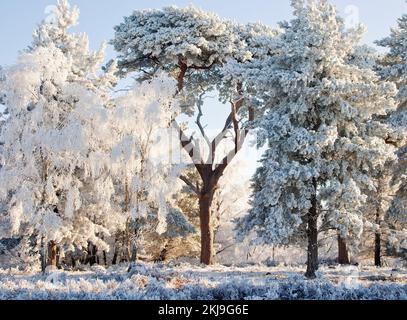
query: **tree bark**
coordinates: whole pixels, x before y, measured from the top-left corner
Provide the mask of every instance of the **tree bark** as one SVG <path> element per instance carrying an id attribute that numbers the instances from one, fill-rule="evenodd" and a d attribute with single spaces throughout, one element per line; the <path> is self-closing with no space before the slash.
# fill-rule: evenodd
<path id="1" fill-rule="evenodd" d="M 55 241 L 51 241 L 48 243 L 47 258 L 47 266 L 57 266 L 58 258 L 58 250 L 57 245 Z"/>
<path id="2" fill-rule="evenodd" d="M 41 239 L 40 257 L 41 267 L 42 272 L 45 272 L 47 264 L 47 251 L 44 243 L 44 239 L 42 238 Z"/>
<path id="3" fill-rule="evenodd" d="M 211 220 L 212 217 L 211 208 L 213 197 L 213 193 L 209 192 L 210 193 L 205 193 L 201 194 L 199 201 L 200 215 L 201 239 L 201 263 L 208 265 L 213 265 L 213 248 L 214 234 L 212 225 Z"/>
<path id="4" fill-rule="evenodd" d="M 72 255 L 71 258 L 71 264 L 72 268 L 75 268 L 76 266 L 76 261 Z"/>
<path id="5" fill-rule="evenodd" d="M 131 251 L 130 262 L 136 262 L 138 259 L 138 249 L 136 245 L 137 244 L 133 244 L 131 248 Z"/>
<path id="6" fill-rule="evenodd" d="M 161 251 L 158 257 L 155 261 L 156 262 L 165 262 L 167 259 L 169 245 L 167 242 L 166 244 L 162 250 Z"/>
<path id="7" fill-rule="evenodd" d="M 178 91 L 177 93 L 180 93 L 184 87 L 184 82 L 186 73 L 188 69 L 188 65 L 181 59 L 179 59 L 179 67 L 180 71 L 178 76 L 177 79 L 177 83 L 178 83 L 177 87 Z"/>
<path id="8" fill-rule="evenodd" d="M 89 241 L 88 246 L 88 256 L 87 263 L 88 263 L 92 266 L 98 263 L 97 258 L 97 247 L 91 243 Z"/>
<path id="9" fill-rule="evenodd" d="M 379 228 L 375 233 L 375 255 L 374 253 L 375 265 L 376 267 L 380 267 L 382 266 L 381 255 L 381 233 L 380 226 Z M 381 224 L 382 217 L 381 212 L 381 211 L 378 207 L 378 209 L 376 213 L 376 223 L 379 227 Z"/>
<path id="10" fill-rule="evenodd" d="M 382 266 L 381 255 L 381 236 L 380 232 L 376 232 L 375 235 L 375 266 L 380 267 Z"/>
<path id="11" fill-rule="evenodd" d="M 105 250 L 103 250 L 103 257 L 104 265 L 107 266 L 107 255 Z"/>
<path id="12" fill-rule="evenodd" d="M 318 218 L 318 206 L 316 193 L 317 189 L 317 183 L 315 178 L 313 182 L 315 192 L 311 200 L 312 205 L 308 213 L 308 227 L 307 232 L 308 240 L 307 263 L 307 270 L 305 276 L 309 279 L 316 279 L 316 272 L 318 269 L 318 228 L 317 224 Z"/>
<path id="13" fill-rule="evenodd" d="M 375 261 L 375 266 L 380 267 L 382 266 L 381 251 L 381 226 L 383 219 L 383 215 L 381 207 L 381 201 L 380 201 L 377 208 L 376 213 L 376 223 L 379 227 L 377 231 L 375 231 L 375 253 L 374 257 Z"/>
<path id="14" fill-rule="evenodd" d="M 349 265 L 350 263 L 350 259 L 349 252 L 347 246 L 346 240 L 339 235 L 341 234 L 338 234 L 338 263 L 342 265 Z"/>
<path id="15" fill-rule="evenodd" d="M 116 246 L 115 247 L 115 248 L 112 260 L 112 265 L 116 265 L 117 263 L 118 254 L 118 250 Z"/>

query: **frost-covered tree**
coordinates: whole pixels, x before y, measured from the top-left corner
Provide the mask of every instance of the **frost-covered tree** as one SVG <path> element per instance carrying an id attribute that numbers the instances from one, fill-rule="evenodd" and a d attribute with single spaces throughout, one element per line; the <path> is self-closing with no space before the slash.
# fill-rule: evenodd
<path id="1" fill-rule="evenodd" d="M 149 246 L 155 261 L 167 261 L 177 259 L 199 259 L 200 253 L 200 246 L 199 225 L 199 209 L 198 198 L 195 192 L 188 186 L 184 184 L 181 189 L 174 196 L 173 200 L 176 206 L 179 210 L 181 214 L 177 218 L 176 228 L 172 228 L 168 225 L 171 230 L 160 236 L 159 238 L 155 237 L 149 242 Z M 193 166 L 187 166 L 182 172 L 182 176 L 186 177 L 196 185 L 200 183 L 200 177 Z M 182 226 L 181 221 L 188 222 L 188 225 Z"/>
<path id="2" fill-rule="evenodd" d="M 405 145 L 407 122 L 407 46 L 406 42 L 407 36 L 407 15 L 405 14 L 399 19 L 397 27 L 393 28 L 389 37 L 386 38 L 377 42 L 380 45 L 389 49 L 389 51 L 380 62 L 380 68 L 379 72 L 384 79 L 392 81 L 396 84 L 399 91 L 397 96 L 398 108 L 392 115 L 390 121 L 393 126 L 402 129 L 400 136 L 402 140 L 404 137 L 404 145 L 400 148 L 399 152 L 401 163 L 404 159 L 406 150 Z M 406 176 L 406 167 L 402 165 L 398 167 L 399 171 L 395 174 L 401 177 Z"/>
<path id="3" fill-rule="evenodd" d="M 393 84 L 382 82 L 371 69 L 356 66 L 348 62 L 348 57 L 355 49 L 362 34 L 363 29 L 345 30 L 344 22 L 337 14 L 335 7 L 324 1 L 309 1 L 293 0 L 295 18 L 290 22 L 282 23 L 283 33 L 274 40 L 274 53 L 262 70 L 268 74 L 268 81 L 259 85 L 267 85 L 271 94 L 267 104 L 268 112 L 256 122 L 260 146 L 267 144 L 268 148 L 253 179 L 253 207 L 248 216 L 240 221 L 242 234 L 255 230 L 258 235 L 257 242 L 284 244 L 304 233 L 308 239 L 307 277 L 313 278 L 318 267 L 318 228 L 327 221 L 341 232 L 342 237 L 356 245 L 363 229 L 363 221 L 360 209 L 366 198 L 362 188 L 374 189 L 370 174 L 376 167 L 382 165 L 392 153 L 382 139 L 367 134 L 367 125 L 374 114 L 383 114 L 394 108 L 393 98 L 395 91 Z"/>
<path id="4" fill-rule="evenodd" d="M 75 6 L 71 6 L 67 0 L 59 0 L 52 15 L 42 22 L 34 32 L 32 44 L 27 51 L 29 52 L 39 47 L 55 46 L 68 58 L 72 61 L 69 80 L 73 82 L 78 82 L 90 90 L 98 94 L 105 102 L 105 104 L 109 104 L 109 94 L 113 86 L 117 81 L 115 74 L 117 70 L 115 62 L 109 63 L 107 67 L 102 67 L 105 57 L 106 44 L 102 43 L 99 50 L 93 51 L 89 49 L 89 41 L 88 36 L 84 33 L 71 33 L 70 29 L 76 26 L 79 20 L 79 9 Z M 101 73 L 102 69 L 104 69 L 105 73 Z"/>
<path id="5" fill-rule="evenodd" d="M 215 236 L 216 256 L 217 260 L 227 263 L 235 262 L 236 258 L 248 247 L 236 240 L 236 234 L 234 229 L 236 220 L 246 214 L 250 207 L 249 203 L 250 193 L 250 168 L 247 160 L 243 158 L 243 154 L 239 154 L 233 161 L 230 167 L 227 168 L 219 183 L 219 188 L 215 195 L 215 203 L 214 207 L 215 219 Z M 235 166 L 240 168 L 240 171 L 234 170 Z"/>
<path id="6" fill-rule="evenodd" d="M 380 165 L 376 166 L 370 175 L 375 186 L 375 189 L 366 189 L 363 191 L 368 197 L 365 205 L 360 209 L 363 214 L 363 218 L 364 236 L 369 235 L 373 232 L 375 240 L 375 259 L 376 265 L 381 266 L 380 260 L 383 236 L 387 233 L 385 214 L 390 202 L 394 199 L 394 195 L 396 188 L 391 181 L 392 173 L 397 163 L 397 159 L 393 155 L 401 141 L 400 139 L 401 133 L 399 129 L 390 125 L 389 121 L 390 117 L 390 112 L 387 116 L 375 116 L 372 120 L 368 122 L 365 133 L 372 138 L 381 139 L 380 144 L 386 143 L 386 147 L 382 150 L 390 156 Z M 379 53 L 374 49 L 366 45 L 356 46 L 354 51 L 350 53 L 347 60 L 349 63 L 363 69 L 368 69 L 376 71 L 378 67 L 377 63 L 380 58 Z M 350 251 L 354 253 L 357 250 L 350 250 L 346 240 L 342 237 L 341 232 L 338 232 L 338 262 L 341 264 L 349 264 L 351 260 L 355 261 L 358 257 L 351 258 Z M 328 219 L 326 224 L 320 228 L 323 230 L 332 228 Z"/>
<path id="7" fill-rule="evenodd" d="M 0 105 L 4 105 L 5 103 L 5 94 L 3 86 L 4 86 L 5 78 L 4 71 L 2 67 L 0 65 Z"/>
<path id="8" fill-rule="evenodd" d="M 162 76 L 150 81 L 138 84 L 126 94 L 115 99 L 115 106 L 111 120 L 112 124 L 112 132 L 115 142 L 112 151 L 112 172 L 116 192 L 115 201 L 121 209 L 125 218 L 125 226 L 121 232 L 120 242 L 125 251 L 124 258 L 128 261 L 135 261 L 138 251 L 148 251 L 149 241 L 154 242 L 159 234 L 163 238 L 175 237 L 192 232 L 192 228 L 185 217 L 177 209 L 172 197 L 179 190 L 181 183 L 179 176 L 183 166 L 172 164 L 170 156 L 172 147 L 169 136 L 172 132 L 167 129 L 172 117 L 178 111 L 173 96 L 176 81 Z"/>
<path id="9" fill-rule="evenodd" d="M 220 179 L 233 156 L 240 150 L 245 139 L 245 131 L 241 131 L 241 119 L 250 119 L 245 102 L 242 83 L 230 80 L 224 73 L 228 70 L 223 68 L 228 60 L 233 59 L 241 63 L 252 57 L 243 32 L 239 32 L 240 27 L 213 14 L 191 7 L 183 9 L 169 7 L 161 10 L 153 10 L 137 11 L 125 18 L 123 23 L 115 27 L 115 39 L 111 42 L 119 53 L 119 68 L 124 75 L 135 71 L 141 81 L 148 79 L 158 71 L 165 70 L 177 80 L 177 88 L 176 93 L 183 113 L 190 116 L 196 115 L 195 121 L 206 147 L 206 152 L 202 152 L 198 137 L 187 135 L 186 128 L 179 125 L 174 118 L 171 126 L 179 132 L 180 143 L 189 156 L 201 178 L 201 183 L 199 188 L 183 176 L 183 181 L 194 189 L 199 198 L 201 237 L 201 261 L 206 264 L 213 263 L 213 243 L 214 235 L 212 225 L 213 216 L 212 211 L 213 198 Z M 202 96 L 216 89 L 223 103 L 230 103 L 231 109 L 224 126 L 214 139 L 209 138 L 202 120 L 204 112 Z M 219 146 L 230 131 L 234 134 L 233 146 L 225 155 L 219 152 Z M 215 164 L 215 159 L 220 159 L 219 164 Z"/>
<path id="10" fill-rule="evenodd" d="M 396 197 L 394 197 L 386 216 L 389 220 L 393 222 L 392 241 L 398 248 L 400 243 L 407 243 L 407 239 L 402 231 L 406 226 L 405 222 L 407 215 L 407 178 L 407 168 L 406 164 L 407 154 L 407 149 L 406 145 L 407 141 L 407 14 L 404 14 L 398 21 L 397 26 L 391 30 L 390 36 L 377 42 L 377 44 L 388 49 L 388 52 L 380 62 L 379 71 L 383 79 L 393 81 L 397 86 L 399 91 L 397 96 L 398 108 L 391 116 L 389 121 L 399 132 L 399 148 L 398 152 L 399 160 L 393 171 L 393 185 L 398 186 L 398 190 L 396 190 Z"/>
<path id="11" fill-rule="evenodd" d="M 85 262 L 96 263 L 98 254 L 102 254 L 107 263 L 106 253 L 112 248 L 113 260 L 117 259 L 117 245 L 122 252 L 120 259 L 129 261 L 135 259 L 147 241 L 159 236 L 175 237 L 192 231 L 190 224 L 171 201 L 173 193 L 177 191 L 179 167 L 172 164 L 168 156 L 170 151 L 166 144 L 169 140 L 166 129 L 171 119 L 177 113 L 177 105 L 174 100 L 175 82 L 161 76 L 137 86 L 113 99 L 110 94 L 116 82 L 116 65 L 113 61 L 102 71 L 104 56 L 104 46 L 96 52 L 90 51 L 86 34 L 71 34 L 68 30 L 78 22 L 79 10 L 63 0 L 58 2 L 53 18 L 42 23 L 35 32 L 32 46 L 21 55 L 17 65 L 7 69 L 4 88 L 7 93 L 6 102 L 10 112 L 0 138 L 4 146 L 4 165 L 0 172 L 2 181 L 1 196 L 8 206 L 3 236 L 17 235 L 35 244 L 37 252 L 40 246 L 45 249 L 48 265 L 56 265 L 66 252 L 71 252 L 73 257 L 77 251 L 88 251 Z"/>
<path id="12" fill-rule="evenodd" d="M 5 121 L 7 112 L 5 104 L 6 97 L 5 86 L 5 76 L 3 68 L 0 65 L 0 129 L 1 131 L 1 126 L 4 121 Z"/>
<path id="13" fill-rule="evenodd" d="M 107 162 L 109 154 L 105 152 L 111 141 L 111 136 L 106 128 L 107 98 L 106 94 L 114 83 L 113 71 L 99 74 L 104 52 L 93 53 L 89 51 L 86 35 L 67 34 L 67 30 L 76 23 L 78 9 L 70 7 L 67 1 L 60 1 L 54 14 L 55 18 L 52 23 L 43 22 L 35 33 L 33 46 L 20 55 L 17 65 L 7 69 L 5 85 L 7 94 L 6 101 L 9 112 L 1 137 L 4 144 L 4 166 L 1 170 L 1 197 L 8 205 L 8 235 L 18 235 L 26 237 L 34 237 L 37 246 L 48 247 L 48 265 L 56 265 L 58 250 L 62 254 L 77 247 L 86 247 L 89 241 L 107 250 L 109 249 L 102 238 L 114 230 L 116 218 L 114 212 L 110 210 L 108 182 L 104 166 Z"/>
<path id="14" fill-rule="evenodd" d="M 406 42 L 407 36 L 407 14 L 404 14 L 398 21 L 398 25 L 391 30 L 390 36 L 377 42 L 378 45 L 388 48 L 389 52 L 385 56 L 381 62 L 382 66 L 380 70 L 381 75 L 386 79 L 391 80 L 396 83 L 399 90 L 397 98 L 399 103 L 399 113 L 402 113 L 399 120 L 401 124 L 405 123 L 405 113 L 407 109 L 407 46 Z"/>
<path id="15" fill-rule="evenodd" d="M 10 233 L 28 236 L 35 234 L 44 243 L 49 243 L 50 250 L 56 253 L 56 244 L 66 245 L 73 244 L 82 245 L 84 240 L 98 241 L 97 232 L 106 232 L 104 228 L 85 216 L 76 216 L 75 213 L 83 207 L 80 192 L 84 182 L 78 177 L 77 170 L 88 169 L 85 176 L 90 177 L 90 170 L 94 164 L 90 160 L 95 155 L 93 151 L 98 141 L 92 137 L 103 138 L 103 111 L 94 107 L 102 104 L 99 97 L 80 85 L 68 80 L 70 62 L 60 50 L 51 45 L 46 48 L 42 47 L 21 56 L 17 65 L 9 70 L 7 77 L 8 90 L 7 101 L 10 115 L 5 124 L 2 133 L 4 148 L 4 166 L 1 171 L 2 185 L 2 198 L 9 202 Z M 56 264 L 55 255 L 52 255 L 52 264 Z"/>
<path id="16" fill-rule="evenodd" d="M 384 245 L 387 241 L 388 236 L 391 231 L 390 226 L 390 220 L 386 214 L 387 211 L 394 198 L 395 190 L 391 182 L 391 176 L 392 168 L 395 164 L 393 160 L 393 163 L 389 162 L 386 167 L 379 170 L 374 174 L 375 189 L 365 191 L 368 197 L 365 205 L 362 206 L 364 221 L 364 233 L 370 237 L 370 239 L 372 234 L 374 238 L 374 245 L 370 252 L 374 254 L 374 264 L 379 267 L 382 266 L 382 258 Z"/>

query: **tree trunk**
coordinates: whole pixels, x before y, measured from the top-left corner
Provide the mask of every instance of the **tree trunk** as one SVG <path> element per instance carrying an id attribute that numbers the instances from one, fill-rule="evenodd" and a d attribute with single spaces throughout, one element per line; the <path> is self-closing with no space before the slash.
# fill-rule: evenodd
<path id="1" fill-rule="evenodd" d="M 96 264 L 97 264 L 97 247 L 90 242 L 88 244 L 88 256 L 87 263 L 88 263 L 92 266 Z"/>
<path id="2" fill-rule="evenodd" d="M 169 244 L 167 243 L 161 251 L 158 257 L 155 261 L 156 262 L 165 262 L 167 259 Z"/>
<path id="3" fill-rule="evenodd" d="M 381 207 L 381 202 L 380 200 L 376 213 L 376 223 L 379 227 L 377 231 L 375 233 L 375 266 L 380 267 L 382 266 L 381 251 L 381 226 L 383 219 L 383 215 Z"/>
<path id="4" fill-rule="evenodd" d="M 107 266 L 107 255 L 105 250 L 103 250 L 103 257 L 104 265 Z"/>
<path id="5" fill-rule="evenodd" d="M 137 244 L 133 244 L 131 248 L 131 253 L 130 262 L 136 262 L 138 259 L 138 249 L 136 245 Z"/>
<path id="6" fill-rule="evenodd" d="M 349 265 L 350 263 L 350 258 L 346 242 L 346 240 L 339 235 L 341 234 L 338 234 L 338 263 L 342 265 Z"/>
<path id="7" fill-rule="evenodd" d="M 275 246 L 273 246 L 272 251 L 272 258 L 274 264 L 276 260 L 275 259 Z"/>
<path id="8" fill-rule="evenodd" d="M 214 195 L 213 187 L 208 189 L 211 191 L 205 191 L 201 194 L 199 199 L 200 217 L 201 239 L 201 263 L 208 265 L 212 265 L 214 261 L 213 260 L 213 256 L 214 247 L 213 249 L 214 235 L 212 223 L 212 216 L 211 207 Z"/>
<path id="9" fill-rule="evenodd" d="M 188 65 L 181 59 L 179 59 L 178 65 L 180 69 L 179 76 L 178 74 L 177 81 L 178 85 L 177 86 L 177 93 L 180 93 L 184 87 L 185 76 L 187 71 L 188 71 Z"/>
<path id="10" fill-rule="evenodd" d="M 375 235 L 375 266 L 380 267 L 382 266 L 381 255 L 381 236 L 380 232 L 376 232 Z"/>
<path id="11" fill-rule="evenodd" d="M 47 266 L 57 266 L 58 258 L 57 252 L 58 250 L 57 245 L 55 241 L 51 241 L 48 243 L 47 258 Z"/>
<path id="12" fill-rule="evenodd" d="M 318 206 L 316 193 L 317 189 L 317 183 L 315 179 L 313 183 L 315 192 L 311 200 L 312 205 L 308 213 L 308 227 L 307 232 L 308 240 L 307 263 L 307 270 L 305 276 L 309 279 L 315 279 L 316 275 L 315 273 L 318 269 L 318 228 L 317 224 L 318 218 Z"/>
<path id="13" fill-rule="evenodd" d="M 117 263 L 118 254 L 118 250 L 116 246 L 115 248 L 112 260 L 112 265 L 116 265 Z"/>
<path id="14" fill-rule="evenodd" d="M 41 268 L 42 272 L 45 272 L 47 264 L 47 251 L 44 243 L 44 239 L 42 237 L 41 241 L 40 256 Z"/>

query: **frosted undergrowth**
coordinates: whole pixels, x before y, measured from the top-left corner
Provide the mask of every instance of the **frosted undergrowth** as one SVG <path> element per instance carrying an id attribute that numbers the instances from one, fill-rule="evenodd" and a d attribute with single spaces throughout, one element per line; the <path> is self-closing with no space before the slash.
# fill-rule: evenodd
<path id="1" fill-rule="evenodd" d="M 297 299 L 316 300 L 343 300 L 407 300 L 407 270 L 377 269 L 373 268 L 341 267 L 332 268 L 322 267 L 316 280 L 306 280 L 302 274 L 304 269 L 297 267 L 280 267 L 268 268 L 264 266 L 252 266 L 243 268 L 216 266 L 207 268 L 185 264 L 172 266 L 152 264 L 138 264 L 129 269 L 128 264 L 105 269 L 99 266 L 82 272 L 51 271 L 46 274 L 26 274 L 13 270 L 0 270 L 0 299 L 65 299 L 74 300 L 80 299 L 135 300 L 180 300 L 245 300 L 276 299 L 293 300 Z"/>

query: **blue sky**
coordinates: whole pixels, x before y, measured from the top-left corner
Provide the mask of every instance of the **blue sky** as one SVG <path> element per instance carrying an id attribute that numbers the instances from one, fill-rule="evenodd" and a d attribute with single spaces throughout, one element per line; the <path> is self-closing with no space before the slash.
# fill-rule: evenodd
<path id="1" fill-rule="evenodd" d="M 169 5 L 185 6 L 191 4 L 217 13 L 221 16 L 243 22 L 253 22 L 260 21 L 274 26 L 279 21 L 290 18 L 291 10 L 289 0 L 248 0 L 244 1 L 238 0 L 71 0 L 72 4 L 78 5 L 81 11 L 80 25 L 75 30 L 80 31 L 86 31 L 89 35 L 92 47 L 96 48 L 103 40 L 110 39 L 114 33 L 112 27 L 122 21 L 123 16 L 128 15 L 135 9 L 158 8 Z M 55 4 L 56 0 L 1 0 L 0 5 L 1 18 L 0 23 L 0 43 L 2 44 L 0 52 L 0 64 L 8 65 L 14 62 L 19 51 L 27 46 L 30 42 L 32 32 L 36 25 L 43 19 L 45 8 L 49 5 Z M 387 35 L 391 26 L 395 25 L 397 18 L 407 11 L 407 5 L 404 0 L 330 0 L 337 5 L 340 13 L 346 16 L 345 10 L 358 9 L 361 22 L 368 26 L 369 30 L 364 42 L 371 43 L 376 39 Z M 113 51 L 109 48 L 108 54 L 112 57 Z"/>

